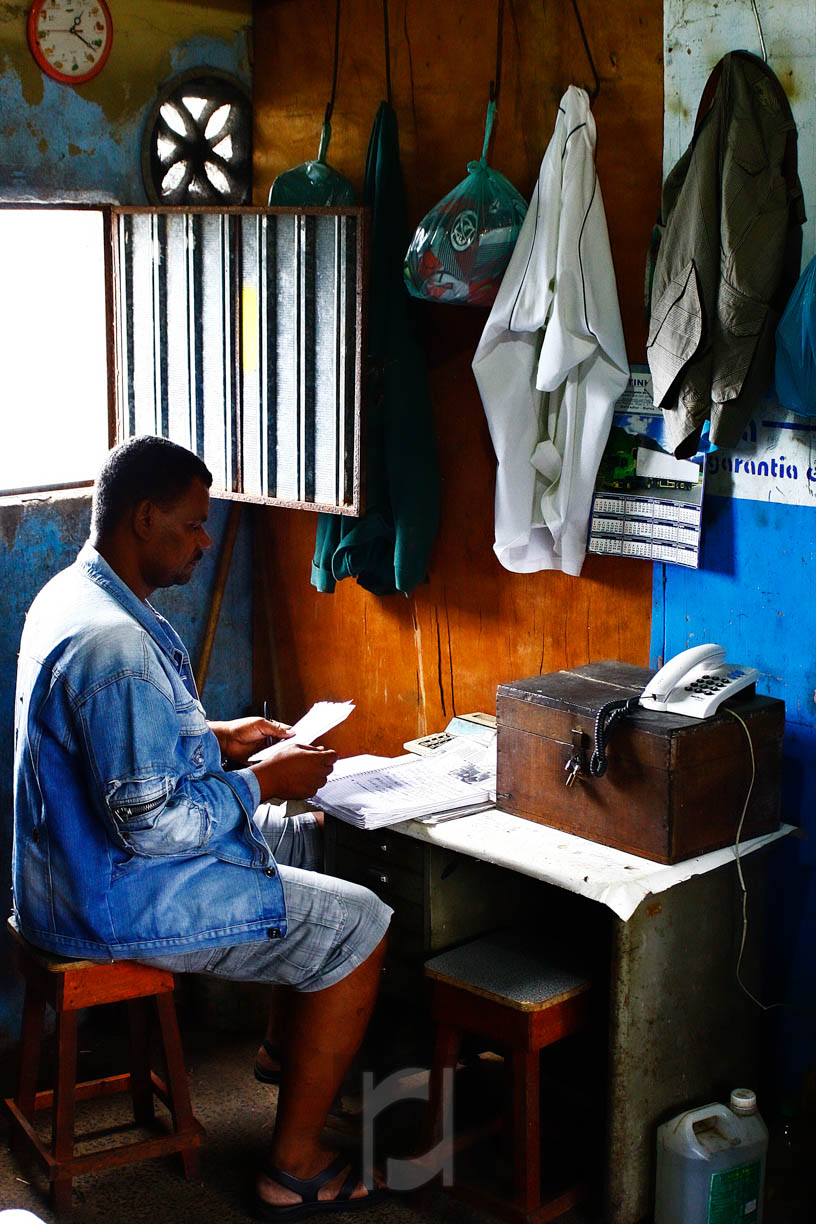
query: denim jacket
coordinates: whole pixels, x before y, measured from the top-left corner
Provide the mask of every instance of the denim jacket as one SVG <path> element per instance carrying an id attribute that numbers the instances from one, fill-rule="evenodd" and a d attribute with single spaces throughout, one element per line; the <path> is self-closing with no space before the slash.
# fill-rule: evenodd
<path id="1" fill-rule="evenodd" d="M 283 892 L 274 861 L 251 819 L 261 794 L 252 770 L 223 771 L 218 741 L 206 722 L 183 643 L 168 622 L 135 595 L 88 542 L 74 564 L 51 580 L 32 603 L 21 640 L 15 712 L 15 828 L 12 866 L 15 910 L 22 933 L 38 946 L 60 954 L 95 959 L 128 958 L 280 937 L 286 934 Z"/>

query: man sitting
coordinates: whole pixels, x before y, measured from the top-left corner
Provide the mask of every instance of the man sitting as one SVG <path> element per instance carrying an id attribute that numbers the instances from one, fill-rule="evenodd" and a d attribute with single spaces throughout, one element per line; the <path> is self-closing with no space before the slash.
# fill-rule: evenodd
<path id="1" fill-rule="evenodd" d="M 323 1150 L 320 1140 L 328 1109 L 362 1040 L 375 999 L 391 911 L 368 889 L 320 874 L 320 827 L 315 815 L 281 819 L 264 800 L 310 797 L 325 782 L 337 755 L 326 748 L 285 743 L 261 764 L 246 763 L 269 739 L 289 736 L 284 725 L 256 717 L 208 724 L 198 697 L 187 651 L 175 630 L 147 601 L 155 589 L 188 582 L 210 541 L 206 531 L 211 475 L 198 456 L 164 439 L 140 436 L 111 451 L 95 483 L 90 537 L 72 566 L 55 576 L 38 595 L 29 611 L 20 647 L 15 726 L 14 904 L 20 931 L 31 943 L 62 956 L 102 960 L 130 958 L 178 971 L 289 986 L 291 991 L 282 1043 L 281 1081 L 273 1145 L 256 1185 L 256 1215 L 269 1220 L 368 1204 L 377 1192 L 364 1186 L 345 1158 Z M 255 1066 L 269 1068 L 268 1043 Z"/>

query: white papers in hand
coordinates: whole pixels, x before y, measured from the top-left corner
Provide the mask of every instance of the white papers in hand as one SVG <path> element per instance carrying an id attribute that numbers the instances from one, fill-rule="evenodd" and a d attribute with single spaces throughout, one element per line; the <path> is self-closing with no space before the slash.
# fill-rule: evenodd
<path id="1" fill-rule="evenodd" d="M 278 751 L 283 744 L 312 744 L 348 717 L 355 707 L 353 701 L 335 702 L 322 701 L 314 704 L 308 712 L 291 728 L 293 735 L 281 740 L 258 752 L 248 759 L 250 764 L 258 763 L 267 759 Z"/>

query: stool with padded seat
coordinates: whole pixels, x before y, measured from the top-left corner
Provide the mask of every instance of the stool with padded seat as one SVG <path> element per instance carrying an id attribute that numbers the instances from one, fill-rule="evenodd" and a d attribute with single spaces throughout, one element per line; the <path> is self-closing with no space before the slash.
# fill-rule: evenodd
<path id="1" fill-rule="evenodd" d="M 8 923 L 25 986 L 17 1095 L 4 1101 L 11 1120 L 10 1145 L 15 1152 L 28 1151 L 45 1168 L 50 1182 L 52 1203 L 58 1215 L 70 1211 L 73 1178 L 79 1174 L 176 1152 L 181 1154 L 187 1179 L 197 1175 L 203 1128 L 193 1116 L 174 1001 L 173 973 L 133 961 L 101 962 L 60 959 L 29 944 L 11 919 Z M 78 1155 L 74 1151 L 74 1102 L 130 1091 L 136 1125 L 147 1126 L 154 1120 L 154 1097 L 158 1097 L 170 1110 L 173 1132 Z M 76 1082 L 78 1010 L 126 1000 L 130 1023 L 131 1053 L 130 1072 L 92 1081 Z M 54 1089 L 36 1091 L 47 1003 L 56 1015 L 56 1047 Z M 150 1000 L 155 999 L 167 1078 L 162 1080 L 151 1068 L 149 1046 Z M 35 1114 L 42 1109 L 52 1111 L 51 1144 L 46 1146 L 35 1131 Z"/>
<path id="2" fill-rule="evenodd" d="M 449 1189 L 456 1195 L 507 1219 L 543 1224 L 567 1212 L 586 1196 L 583 1184 L 568 1186 L 547 1202 L 541 1202 L 540 1050 L 584 1027 L 589 1017 L 590 980 L 554 966 L 515 932 L 497 932 L 435 956 L 425 963 L 425 973 L 433 982 L 431 1010 L 436 1029 L 427 1120 L 424 1139 L 426 1152 L 442 1139 L 444 1068 L 456 1068 L 464 1033 L 488 1039 L 509 1055 L 513 1197 L 508 1201 L 482 1189 L 457 1183 Z M 453 1137 L 454 1152 L 482 1139 L 490 1129 L 481 1126 Z"/>

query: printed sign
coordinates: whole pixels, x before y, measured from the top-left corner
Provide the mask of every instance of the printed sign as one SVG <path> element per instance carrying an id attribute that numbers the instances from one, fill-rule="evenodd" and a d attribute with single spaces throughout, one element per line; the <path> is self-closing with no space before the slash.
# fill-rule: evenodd
<path id="1" fill-rule="evenodd" d="M 700 527 L 706 461 L 699 455 L 693 461 L 675 459 L 667 436 L 662 411 L 653 405 L 651 374 L 647 367 L 633 366 L 625 392 L 617 402 L 610 431 L 597 476 L 589 529 L 588 552 L 685 565 L 696 569 L 699 563 Z"/>
<path id="2" fill-rule="evenodd" d="M 794 416 L 773 399 L 763 401 L 757 414 L 750 422 L 738 447 L 728 450 L 718 450 L 707 455 L 708 491 L 718 495 L 745 499 L 803 505 L 816 505 L 816 421 Z"/>

